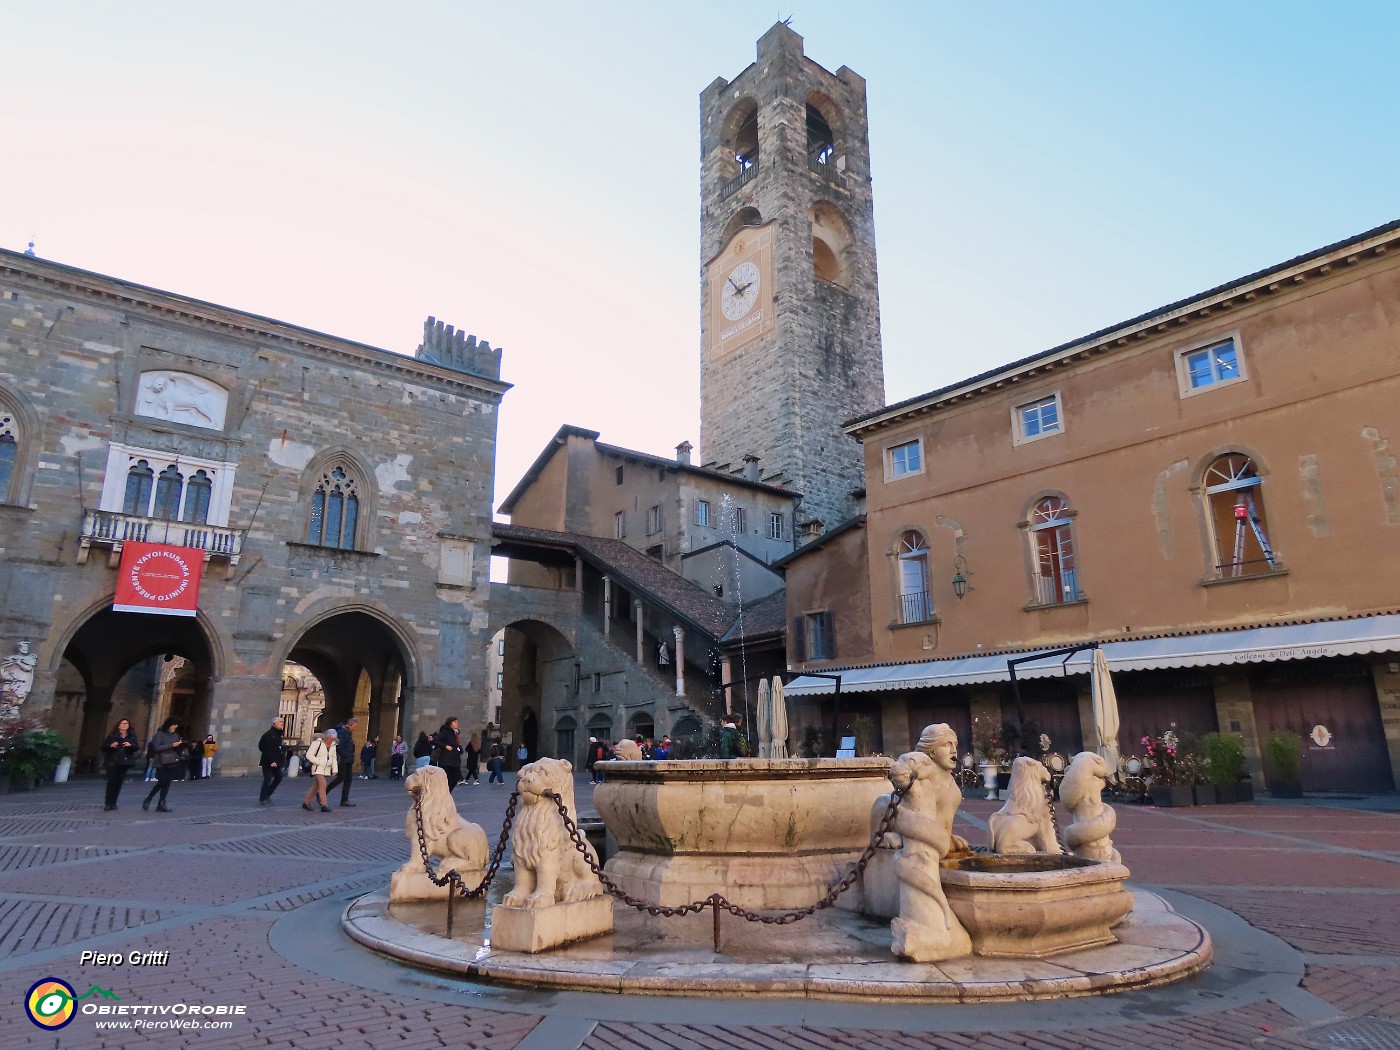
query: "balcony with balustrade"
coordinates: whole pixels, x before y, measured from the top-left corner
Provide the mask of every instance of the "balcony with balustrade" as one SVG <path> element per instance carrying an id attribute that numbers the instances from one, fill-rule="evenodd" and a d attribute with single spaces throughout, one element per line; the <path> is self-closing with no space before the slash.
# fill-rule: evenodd
<path id="1" fill-rule="evenodd" d="M 172 545 L 204 551 L 206 561 L 215 558 L 225 559 L 231 568 L 240 558 L 243 538 L 239 530 L 202 523 L 173 521 L 110 511 L 91 510 L 84 512 L 77 563 L 85 563 L 90 549 L 95 546 L 108 548 L 114 560 L 126 541 Z"/>

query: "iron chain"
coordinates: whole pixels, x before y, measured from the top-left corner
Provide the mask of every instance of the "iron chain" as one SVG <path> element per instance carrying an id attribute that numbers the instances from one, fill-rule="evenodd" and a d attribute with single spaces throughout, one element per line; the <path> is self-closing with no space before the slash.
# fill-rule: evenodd
<path id="1" fill-rule="evenodd" d="M 513 791 L 509 797 L 501 833 L 491 856 L 490 862 L 482 880 L 475 889 L 467 890 L 459 873 L 453 868 L 440 877 L 434 874 L 426 839 L 421 808 L 421 796 L 414 795 L 414 811 L 418 842 L 423 865 L 430 881 L 438 887 L 452 883 L 456 893 L 467 899 L 477 898 L 486 892 L 496 875 L 509 842 L 509 833 L 512 826 L 519 797 L 519 791 Z"/>

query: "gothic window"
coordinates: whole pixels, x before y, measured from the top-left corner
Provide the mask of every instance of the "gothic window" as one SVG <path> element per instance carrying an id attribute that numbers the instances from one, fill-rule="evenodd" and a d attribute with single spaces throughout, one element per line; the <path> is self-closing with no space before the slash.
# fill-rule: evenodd
<path id="1" fill-rule="evenodd" d="M 206 471 L 201 469 L 196 471 L 189 479 L 185 487 L 185 498 L 180 520 L 197 524 L 207 524 L 212 488 L 212 481 Z"/>
<path id="2" fill-rule="evenodd" d="M 1271 543 L 1262 497 L 1262 480 L 1250 456 L 1236 452 L 1216 457 L 1207 468 L 1203 478 L 1205 495 L 1214 541 L 1215 571 L 1220 577 L 1235 578 L 1271 572 L 1279 566 Z"/>
<path id="3" fill-rule="evenodd" d="M 359 514 L 359 498 L 356 479 L 342 466 L 334 466 L 323 473 L 312 496 L 306 541 L 311 544 L 342 549 L 355 549 Z"/>
<path id="4" fill-rule="evenodd" d="M 154 506 L 150 516 L 169 521 L 178 519 L 183 491 L 183 477 L 175 465 L 171 464 L 162 471 L 156 481 Z"/>
<path id="5" fill-rule="evenodd" d="M 834 153 L 834 137 L 830 125 L 820 109 L 809 102 L 806 107 L 807 152 L 810 162 L 817 165 L 825 165 L 832 161 Z"/>
<path id="6" fill-rule="evenodd" d="M 1083 597 L 1078 581 L 1071 525 L 1072 513 L 1068 501 L 1060 497 L 1048 497 L 1038 501 L 1031 510 L 1029 521 L 1031 551 L 1034 569 L 1035 601 L 1040 604 L 1057 604 L 1076 601 Z"/>
<path id="7" fill-rule="evenodd" d="M 920 532 L 911 530 L 902 534 L 896 547 L 899 596 L 899 622 L 905 624 L 924 622 L 932 619 L 932 607 L 929 591 L 929 553 L 926 539 Z"/>
<path id="8" fill-rule="evenodd" d="M 149 516 L 154 473 L 148 461 L 142 458 L 128 468 L 124 501 L 122 509 L 124 513 L 142 516 Z"/>
<path id="9" fill-rule="evenodd" d="M 233 465 L 206 460 L 192 460 L 157 451 L 114 444 L 110 448 L 100 504 L 101 512 L 201 525 L 226 526 L 230 509 Z"/>
<path id="10" fill-rule="evenodd" d="M 15 475 L 18 458 L 18 428 L 12 414 L 0 406 L 0 502 L 5 502 L 8 498 Z"/>

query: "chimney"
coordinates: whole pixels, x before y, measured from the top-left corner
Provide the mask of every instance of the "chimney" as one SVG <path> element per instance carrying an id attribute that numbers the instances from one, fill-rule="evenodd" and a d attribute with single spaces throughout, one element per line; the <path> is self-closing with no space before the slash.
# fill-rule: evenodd
<path id="1" fill-rule="evenodd" d="M 748 481 L 754 482 L 758 482 L 760 478 L 759 465 L 760 461 L 759 457 L 749 454 L 744 456 L 743 478 Z"/>
<path id="2" fill-rule="evenodd" d="M 676 462 L 681 465 L 691 466 L 691 453 L 693 449 L 693 445 L 688 441 L 684 441 L 676 446 Z"/>

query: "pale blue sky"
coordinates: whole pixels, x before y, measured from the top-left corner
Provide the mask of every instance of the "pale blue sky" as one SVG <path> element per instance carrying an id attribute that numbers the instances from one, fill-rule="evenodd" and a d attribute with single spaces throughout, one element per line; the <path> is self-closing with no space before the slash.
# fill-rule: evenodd
<path id="1" fill-rule="evenodd" d="M 503 346 L 509 393 L 500 420 L 499 501 L 562 422 L 596 428 L 611 442 L 667 455 L 681 439 L 698 440 L 698 93 L 717 76 L 732 78 L 753 60 L 757 37 L 788 15 L 812 58 L 833 70 L 844 64 L 867 78 L 888 401 L 910 397 L 1397 218 L 1400 6 L 1392 2 L 944 3 L 681 4 L 257 2 L 227 4 L 0 1 L 8 89 L 0 167 L 0 245 L 19 250 L 34 235 L 41 256 L 410 353 L 429 313 Z"/>

